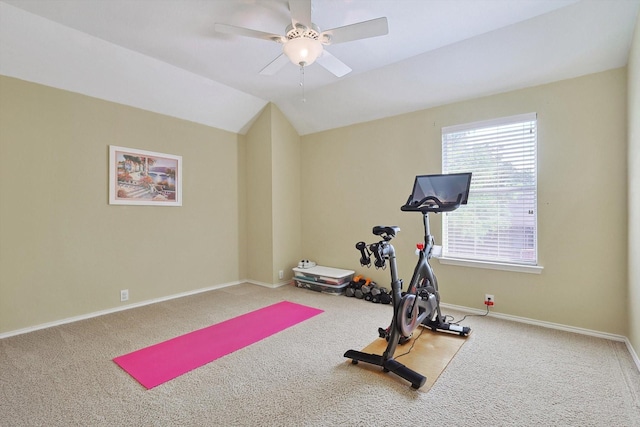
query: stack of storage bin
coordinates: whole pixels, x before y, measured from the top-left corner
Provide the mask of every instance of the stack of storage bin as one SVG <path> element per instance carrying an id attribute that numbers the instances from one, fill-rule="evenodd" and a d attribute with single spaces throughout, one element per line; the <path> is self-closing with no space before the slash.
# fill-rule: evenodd
<path id="1" fill-rule="evenodd" d="M 294 274 L 294 278 L 296 286 L 309 289 L 320 292 L 336 295 L 340 295 L 344 293 L 345 289 L 352 279 L 355 272 L 353 271 L 321 266 L 315 266 L 310 268 L 293 268 Z"/>

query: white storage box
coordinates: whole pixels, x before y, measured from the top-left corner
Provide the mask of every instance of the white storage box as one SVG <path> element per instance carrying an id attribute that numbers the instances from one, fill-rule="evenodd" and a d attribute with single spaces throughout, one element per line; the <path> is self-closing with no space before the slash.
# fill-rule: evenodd
<path id="1" fill-rule="evenodd" d="M 308 281 L 335 285 L 339 285 L 350 282 L 355 272 L 350 270 L 346 270 L 321 266 L 315 266 L 307 269 L 299 268 L 293 268 L 294 273 L 296 278 L 300 278 Z"/>
<path id="2" fill-rule="evenodd" d="M 341 295 L 345 293 L 346 287 L 349 283 L 345 283 L 341 285 L 333 285 L 307 281 L 299 278 L 295 278 L 295 284 L 297 287 L 304 288 L 319 292 L 335 295 Z"/>
<path id="3" fill-rule="evenodd" d="M 345 270 L 321 266 L 314 267 L 305 269 L 301 268 L 293 268 L 295 276 L 294 278 L 296 286 L 330 294 L 342 294 L 352 279 L 355 272 L 350 270 Z"/>

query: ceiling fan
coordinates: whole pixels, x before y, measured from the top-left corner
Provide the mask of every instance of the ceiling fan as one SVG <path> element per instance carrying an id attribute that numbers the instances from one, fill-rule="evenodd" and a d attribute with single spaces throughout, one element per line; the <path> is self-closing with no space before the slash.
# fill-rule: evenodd
<path id="1" fill-rule="evenodd" d="M 272 34 L 247 28 L 224 24 L 216 23 L 214 27 L 217 32 L 262 39 L 276 42 L 283 45 L 283 53 L 261 70 L 260 75 L 273 75 L 290 61 L 303 68 L 317 62 L 326 69 L 338 77 L 342 77 L 353 70 L 323 48 L 328 45 L 353 41 L 388 34 L 388 25 L 386 17 L 361 22 L 328 30 L 321 32 L 318 26 L 311 21 L 311 0 L 289 0 L 289 6 L 291 17 L 291 23 L 285 28 L 285 35 Z"/>

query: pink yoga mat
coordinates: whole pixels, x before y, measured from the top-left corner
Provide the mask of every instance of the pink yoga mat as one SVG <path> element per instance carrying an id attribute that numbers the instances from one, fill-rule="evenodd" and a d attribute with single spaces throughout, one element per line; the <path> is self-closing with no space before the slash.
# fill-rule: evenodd
<path id="1" fill-rule="evenodd" d="M 322 310 L 285 301 L 272 305 L 172 339 L 115 358 L 112 360 L 148 389 L 152 388 L 221 357 L 252 344 L 323 312 Z"/>

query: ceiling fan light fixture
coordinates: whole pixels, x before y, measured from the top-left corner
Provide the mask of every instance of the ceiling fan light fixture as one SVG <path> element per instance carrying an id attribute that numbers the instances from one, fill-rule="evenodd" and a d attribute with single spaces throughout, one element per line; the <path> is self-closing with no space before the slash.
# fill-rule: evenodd
<path id="1" fill-rule="evenodd" d="M 302 37 L 291 39 L 286 42 L 283 47 L 284 54 L 296 65 L 303 66 L 310 66 L 319 57 L 323 50 L 322 43 L 318 40 L 302 36 Z"/>

